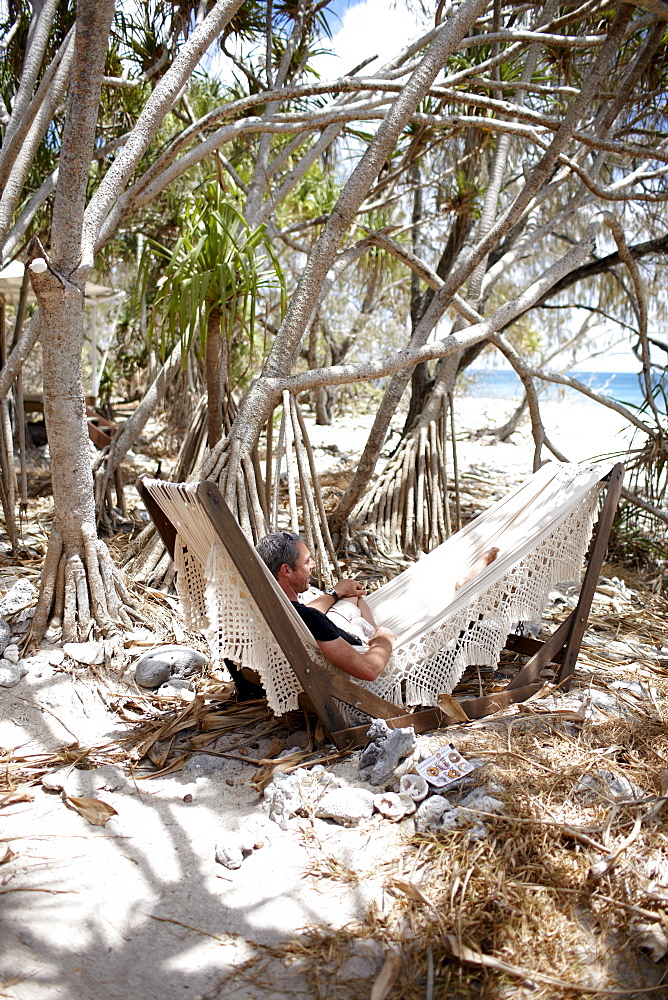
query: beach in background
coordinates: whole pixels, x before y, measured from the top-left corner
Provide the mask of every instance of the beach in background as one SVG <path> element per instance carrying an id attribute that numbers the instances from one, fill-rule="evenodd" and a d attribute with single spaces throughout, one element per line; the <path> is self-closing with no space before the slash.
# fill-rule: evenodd
<path id="1" fill-rule="evenodd" d="M 512 381 L 503 379 L 475 382 L 467 380 L 465 387 L 456 393 L 454 403 L 457 461 L 461 472 L 483 469 L 497 476 L 500 482 L 518 482 L 532 473 L 534 448 L 528 412 L 524 414 L 517 429 L 508 441 L 502 442 L 483 431 L 502 426 L 516 410 L 521 398 L 521 385 L 512 372 L 485 373 L 512 376 L 520 387 L 516 395 L 501 397 L 498 393 L 514 389 Z M 612 455 L 626 455 L 633 438 L 633 429 L 620 414 L 570 389 L 566 394 L 551 394 L 540 402 L 540 409 L 547 436 L 569 462 L 586 462 Z M 308 434 L 314 449 L 317 470 L 321 473 L 355 469 L 375 416 L 371 413 L 355 414 L 347 413 L 328 426 L 317 426 L 312 416 L 307 418 Z M 393 432 L 386 444 L 377 467 L 379 473 L 399 440 L 398 435 L 404 419 L 403 415 L 393 421 Z M 553 459 L 551 452 L 544 447 L 542 459 Z M 448 448 L 447 465 L 452 469 L 453 455 Z"/>
<path id="2" fill-rule="evenodd" d="M 499 442 L 495 437 L 481 433 L 486 429 L 502 426 L 519 405 L 519 401 L 467 395 L 455 398 L 455 417 L 458 461 L 462 470 L 481 466 L 512 479 L 522 478 L 532 473 L 534 446 L 528 412 L 523 415 L 520 425 L 507 442 Z M 624 417 L 612 410 L 580 396 L 578 400 L 564 399 L 548 399 L 540 402 L 540 410 L 547 437 L 568 461 L 581 463 L 603 459 L 611 455 L 624 457 L 628 452 L 633 436 L 633 430 Z M 542 453 L 543 460 L 555 457 L 545 446 Z"/>
<path id="3" fill-rule="evenodd" d="M 644 400 L 639 374 L 628 372 L 575 371 L 568 373 L 575 379 L 597 392 L 630 407 L 641 407 Z M 467 369 L 464 379 L 464 393 L 478 397 L 520 400 L 523 396 L 523 387 L 519 378 L 512 369 Z M 583 394 L 574 389 L 554 383 L 537 383 L 540 398 L 549 400 L 556 399 L 576 403 L 580 402 L 586 398 Z M 656 398 L 657 407 L 664 413 L 666 409 L 665 398 L 660 390 Z"/>

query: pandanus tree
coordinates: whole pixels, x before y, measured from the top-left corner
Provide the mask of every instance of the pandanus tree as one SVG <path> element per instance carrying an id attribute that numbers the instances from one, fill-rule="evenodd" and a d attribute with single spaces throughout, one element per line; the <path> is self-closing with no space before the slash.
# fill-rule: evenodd
<path id="1" fill-rule="evenodd" d="M 429 392 L 424 394 L 425 380 L 413 379 L 413 397 L 404 439 L 378 483 L 363 497 L 391 416 L 408 377 L 403 373 L 396 375 L 387 389 L 367 446 L 352 481 L 331 521 L 334 528 L 341 528 L 359 500 L 353 516 L 359 526 L 371 527 L 381 546 L 413 551 L 437 545 L 449 529 L 440 500 L 445 483 L 442 461 L 444 406 L 458 372 L 472 362 L 487 342 L 482 339 L 438 362 Z M 558 228 L 564 218 L 573 216 L 573 210 L 591 202 L 592 184 L 606 163 L 600 152 L 588 167 L 586 181 L 557 196 L 558 184 L 568 178 L 562 170 L 532 203 L 532 215 L 518 216 L 504 243 L 494 249 L 495 256 L 482 257 L 470 275 L 466 291 L 469 310 L 460 299 L 460 315 L 453 328 L 453 333 L 482 318 L 482 312 L 504 270 L 499 264 L 505 257 L 513 263 L 523 256 L 535 257 L 535 237 Z M 655 24 L 640 41 L 630 60 L 619 60 L 618 85 L 594 114 L 594 134 L 605 141 L 617 116 L 625 117 L 632 94 L 640 105 L 646 101 L 638 85 L 661 49 L 663 26 Z M 478 245 L 486 243 L 485 237 L 492 230 L 504 182 L 512 194 L 517 186 L 517 166 L 511 161 L 510 177 L 503 180 L 511 151 L 510 132 L 496 135 L 482 213 L 477 229 Z M 536 446 L 534 467 L 541 463 L 543 446 L 547 446 L 559 459 L 565 456 L 547 439 L 540 415 L 534 379 L 537 372 L 518 355 L 501 332 L 512 324 L 506 323 L 488 340 L 510 361 L 524 383 Z M 514 104 L 519 107 L 526 100 L 536 68 L 545 57 L 536 43 L 530 46 L 516 74 Z M 628 250 L 620 249 L 630 264 L 632 295 L 640 320 L 639 340 L 644 340 L 642 280 Z M 446 283 L 438 272 L 425 278 L 429 288 L 418 301 L 418 313 Z M 643 430 L 661 451 L 664 435 L 660 418 L 653 427 L 645 421 Z M 501 75 L 492 71 L 489 87 L 496 100 L 503 96 Z M 620 227 L 604 215 L 616 239 L 623 239 Z M 577 267 L 554 288 L 577 280 Z M 585 152 L 581 148 L 572 158 L 585 163 Z M 539 17 L 553 15 L 553 8 L 546 4 Z M 541 207 L 546 213 L 541 225 L 536 225 Z M 490 260 L 497 266 L 486 276 Z M 564 383 L 578 385 L 576 380 L 563 378 Z M 659 191 L 652 198 L 664 199 L 666 195 Z M 522 172 L 530 177 L 526 160 Z M 628 417 L 635 423 L 635 415 L 627 410 Z M 542 161 L 550 160 L 549 148 Z M 549 297 L 548 291 L 535 305 Z M 515 206 L 523 198 L 515 196 Z"/>
<path id="2" fill-rule="evenodd" d="M 113 0 L 77 6 L 75 26 L 46 67 L 55 3 L 45 3 L 34 15 L 24 61 L 24 76 L 7 119 L 0 168 L 7 170 L 0 241 L 5 247 L 30 167 L 29 152 L 39 147 L 51 123 L 53 93 L 59 105 L 64 91 L 68 90 L 48 251 L 34 238 L 26 254 L 39 310 L 2 370 L 4 395 L 8 391 L 26 353 L 39 334 L 43 355 L 44 408 L 50 443 L 55 522 L 49 543 L 40 597 L 34 620 L 34 642 L 39 640 L 52 614 L 62 621 L 64 639 L 82 638 L 94 624 L 106 635 L 113 636 L 121 622 L 128 620 L 124 605 L 130 598 L 104 544 L 97 539 L 92 470 L 89 456 L 81 359 L 84 321 L 83 289 L 100 247 L 99 234 L 109 212 L 208 45 L 223 29 L 242 2 L 219 2 L 183 45 L 170 68 L 156 85 L 132 134 L 88 202 L 89 177 L 97 142 L 97 125 L 110 29 L 114 8 Z"/>
<path id="3" fill-rule="evenodd" d="M 392 375 L 356 476 L 333 517 L 333 527 L 341 527 L 368 484 L 391 417 L 403 393 L 415 362 L 455 354 L 498 334 L 592 253 L 595 228 L 588 229 L 562 205 L 555 215 L 548 212 L 526 240 L 544 240 L 544 257 L 554 261 L 519 294 L 483 316 L 460 296 L 467 282 L 479 283 L 490 253 L 503 245 L 504 266 L 511 267 L 519 237 L 546 202 L 577 170 L 590 186 L 595 183 L 579 165 L 603 145 L 610 145 L 610 130 L 632 92 L 648 48 L 652 52 L 661 39 L 662 27 L 644 23 L 635 27 L 636 49 L 622 45 L 630 30 L 631 10 L 622 4 L 604 23 L 603 33 L 587 35 L 589 8 L 553 16 L 541 6 L 536 13 L 540 24 L 519 29 L 530 46 L 548 32 L 570 50 L 593 48 L 594 57 L 581 67 L 580 87 L 569 87 L 558 117 L 523 107 L 522 103 L 476 94 L 463 99 L 465 105 L 481 105 L 497 117 L 441 115 L 445 131 L 463 127 L 486 127 L 497 135 L 514 134 L 533 141 L 536 152 L 513 177 L 502 212 L 497 215 L 496 196 L 490 199 L 490 220 L 471 246 L 462 248 L 444 281 L 431 267 L 398 244 L 391 248 L 428 281 L 436 291 L 414 330 L 408 348 L 399 357 L 337 371 L 291 374 L 297 351 L 332 269 L 355 248 L 340 249 L 353 221 L 379 177 L 404 128 L 418 117 L 417 107 L 429 92 L 452 106 L 463 98 L 452 85 L 481 70 L 518 56 L 517 29 L 498 23 L 499 31 L 467 36 L 468 45 L 498 43 L 501 49 L 473 67 L 447 69 L 444 83 L 435 86 L 435 77 L 463 41 L 483 9 L 465 2 L 441 29 L 403 87 L 349 179 L 312 252 L 262 374 L 246 396 L 232 432 L 202 465 L 205 475 L 214 472 L 234 507 L 237 478 L 247 466 L 242 460 L 252 449 L 278 393 L 288 388 L 293 392 L 325 381 L 334 384 L 356 378 Z M 570 252 L 557 256 L 550 244 L 551 230 L 568 215 L 580 236 Z M 450 305 L 465 315 L 464 328 L 429 346 L 428 338 Z M 614 99 L 596 103 L 602 85 L 616 73 L 621 83 Z M 543 94 L 542 84 L 522 79 L 511 84 L 514 91 Z M 581 124 L 594 111 L 593 134 L 583 133 Z M 536 131 L 537 120 L 544 123 L 551 122 L 548 136 Z M 511 105 L 517 121 L 509 124 L 503 117 Z M 502 89 L 500 81 L 490 79 L 489 90 Z M 377 244 L 383 234 L 375 234 L 366 245 Z M 502 165 L 495 188 L 498 192 L 503 178 Z M 566 34 L 575 23 L 576 33 Z"/>
<path id="4" fill-rule="evenodd" d="M 152 333 L 160 340 L 163 355 L 170 353 L 175 340 L 180 339 L 182 358 L 202 347 L 205 363 L 205 377 L 208 406 L 208 446 L 213 448 L 223 436 L 223 418 L 233 386 L 233 362 L 239 380 L 261 360 L 263 344 L 256 345 L 255 336 L 262 295 L 274 293 L 282 308 L 284 304 L 284 282 L 279 260 L 262 224 L 253 231 L 233 204 L 225 199 L 217 182 L 196 190 L 188 201 L 179 237 L 171 251 L 154 243 L 150 247 L 163 264 L 158 293 L 153 303 Z"/>
<path id="5" fill-rule="evenodd" d="M 445 444 L 447 436 L 447 413 L 461 358 L 462 351 L 439 361 L 428 392 L 424 392 L 426 363 L 417 367 L 412 377 L 412 395 L 403 440 L 383 474 L 382 480 L 360 504 L 354 515 L 357 522 L 364 524 L 371 518 L 374 523 L 374 535 L 383 547 L 405 550 L 412 554 L 435 547 L 450 533 Z M 475 236 L 480 240 L 489 232 L 495 219 L 510 147 L 510 137 L 506 133 L 496 139 Z M 473 222 L 473 209 L 469 203 L 468 210 L 459 214 L 436 270 L 436 275 L 443 284 Z M 469 189 L 479 183 L 486 152 L 481 134 L 472 133 L 465 148 L 463 172 Z M 418 278 L 414 275 L 411 316 L 414 331 L 427 310 L 438 286 L 433 283 L 421 295 L 417 287 Z M 349 513 L 349 505 L 365 478 L 375 450 L 367 446 L 366 453 L 341 505 L 344 512 Z M 485 256 L 470 274 L 465 297 L 474 306 L 478 306 L 487 264 Z M 520 83 L 531 81 L 539 55 L 539 45 L 534 43 L 526 54 L 515 102 L 521 105 L 527 96 Z M 463 330 L 467 321 L 460 314 L 453 327 L 453 334 Z M 421 216 L 421 201 L 414 197 L 414 216 Z M 384 420 L 380 417 L 376 430 L 378 438 L 384 431 Z M 395 398 L 403 376 L 396 376 L 393 388 Z M 550 3 L 544 13 L 551 14 L 555 5 Z M 498 66 L 492 75 L 500 79 Z M 335 521 L 340 524 L 340 509 Z"/>

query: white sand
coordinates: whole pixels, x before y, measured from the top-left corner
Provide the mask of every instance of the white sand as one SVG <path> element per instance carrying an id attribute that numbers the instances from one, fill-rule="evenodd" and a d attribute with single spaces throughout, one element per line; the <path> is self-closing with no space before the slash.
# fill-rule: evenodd
<path id="1" fill-rule="evenodd" d="M 609 455 L 627 451 L 632 428 L 621 415 L 592 401 L 574 402 L 549 401 L 542 404 L 541 413 L 547 437 L 570 462 L 586 462 Z M 464 397 L 455 401 L 456 424 L 458 431 L 458 450 L 463 467 L 477 464 L 488 465 L 501 470 L 515 470 L 520 475 L 529 475 L 532 469 L 534 447 L 528 415 L 524 415 L 520 427 L 506 443 L 498 443 L 495 438 L 483 437 L 476 440 L 460 441 L 460 437 L 487 427 L 501 426 L 515 410 L 517 402 L 496 399 Z M 551 452 L 544 447 L 542 456 L 543 460 L 552 458 Z"/>
<path id="2" fill-rule="evenodd" d="M 499 473 L 504 480 L 516 480 L 532 474 L 534 447 L 528 415 L 524 415 L 518 429 L 507 442 L 501 443 L 489 435 L 477 436 L 480 430 L 502 426 L 516 409 L 517 401 L 465 396 L 455 398 L 455 418 L 458 464 L 462 471 L 478 467 Z M 540 406 L 547 436 L 569 461 L 586 462 L 611 454 L 627 453 L 633 429 L 621 415 L 610 409 L 583 398 L 582 402 L 550 400 Z M 339 468 L 354 469 L 373 422 L 373 414 L 364 413 L 352 416 L 328 426 L 317 426 L 312 419 L 307 419 L 308 433 L 314 449 L 318 471 L 328 471 Z M 396 446 L 398 438 L 395 432 L 386 444 L 386 454 Z M 392 425 L 398 433 L 404 419 L 399 417 Z M 553 458 L 552 453 L 544 447 L 542 460 Z"/>

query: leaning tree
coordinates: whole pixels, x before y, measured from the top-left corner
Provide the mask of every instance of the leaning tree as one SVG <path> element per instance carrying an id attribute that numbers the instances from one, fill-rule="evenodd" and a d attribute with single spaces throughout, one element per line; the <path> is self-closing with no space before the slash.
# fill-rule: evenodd
<path id="1" fill-rule="evenodd" d="M 3 248 L 13 237 L 11 226 L 29 170 L 30 154 L 42 141 L 53 118 L 53 89 L 59 100 L 67 87 L 67 106 L 62 136 L 48 253 L 36 237 L 28 249 L 28 264 L 39 309 L 2 372 L 5 394 L 32 341 L 40 337 L 44 361 L 44 410 L 49 435 L 55 518 L 47 553 L 41 593 L 34 621 L 34 639 L 39 640 L 52 610 L 62 617 L 64 639 L 86 636 L 93 620 L 104 634 L 111 635 L 127 617 L 124 605 L 130 598 L 105 546 L 97 538 L 93 483 L 89 456 L 82 374 L 83 288 L 101 245 L 99 233 L 119 195 L 135 171 L 149 145 L 204 52 L 241 6 L 241 0 L 219 2 L 180 48 L 169 70 L 160 78 L 129 136 L 87 204 L 89 177 L 98 137 L 96 129 L 111 21 L 114 10 L 113 0 L 78 6 L 75 25 L 45 68 L 42 63 L 49 50 L 49 34 L 56 4 L 53 0 L 35 10 L 21 81 L 6 123 L 0 169 L 7 177 L 2 196 L 3 227 L 0 232 Z"/>

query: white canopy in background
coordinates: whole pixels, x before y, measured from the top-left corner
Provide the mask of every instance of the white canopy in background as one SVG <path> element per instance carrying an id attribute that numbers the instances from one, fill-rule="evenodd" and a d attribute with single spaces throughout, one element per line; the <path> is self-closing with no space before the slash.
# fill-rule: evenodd
<path id="1" fill-rule="evenodd" d="M 15 305 L 18 301 L 25 269 L 23 264 L 18 261 L 13 261 L 0 271 L 0 292 L 6 300 Z M 94 303 L 99 303 L 125 293 L 87 281 L 84 297 Z M 37 301 L 30 287 L 28 294 L 28 301 Z"/>
<path id="2" fill-rule="evenodd" d="M 125 292 L 87 281 L 85 289 L 86 304 L 91 306 L 90 315 L 90 338 L 91 388 L 93 396 L 97 396 L 100 376 L 104 368 L 108 352 L 108 346 L 102 345 L 103 356 L 102 363 L 98 365 L 98 306 L 108 303 L 118 303 L 125 296 Z M 25 269 L 24 265 L 18 261 L 13 261 L 0 271 L 0 295 L 8 302 L 16 306 L 19 300 Z M 35 303 L 36 299 L 31 287 L 28 289 L 28 302 Z"/>

